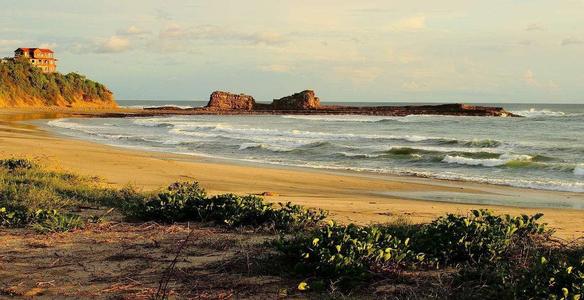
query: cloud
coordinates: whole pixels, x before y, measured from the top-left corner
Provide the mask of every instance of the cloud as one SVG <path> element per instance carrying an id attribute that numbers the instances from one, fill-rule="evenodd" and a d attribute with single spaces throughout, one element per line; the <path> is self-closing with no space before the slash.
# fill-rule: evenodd
<path id="1" fill-rule="evenodd" d="M 378 67 L 338 67 L 334 69 L 336 74 L 344 78 L 350 79 L 354 84 L 359 85 L 363 85 L 368 84 L 372 82 L 381 76 L 383 72 L 383 69 Z"/>
<path id="2" fill-rule="evenodd" d="M 549 92 L 555 91 L 559 89 L 559 88 L 558 84 L 551 80 L 542 82 L 537 78 L 536 77 L 534 73 L 531 69 L 527 69 L 523 76 L 523 80 L 527 85 L 535 88 L 547 90 Z"/>
<path id="3" fill-rule="evenodd" d="M 118 36 L 137 36 L 137 37 L 151 34 L 151 31 L 139 28 L 139 27 L 133 25 L 123 30 L 118 30 L 117 33 Z"/>
<path id="4" fill-rule="evenodd" d="M 43 48 L 54 49 L 58 47 L 58 44 L 56 43 L 42 43 L 38 45 L 39 48 Z"/>
<path id="5" fill-rule="evenodd" d="M 95 52 L 100 53 L 118 53 L 126 51 L 130 49 L 130 42 L 127 38 L 115 35 L 103 40 L 96 41 L 96 47 Z"/>
<path id="6" fill-rule="evenodd" d="M 275 32 L 266 31 L 258 32 L 251 32 L 251 33 L 233 30 L 226 28 L 213 25 L 202 25 L 191 27 L 185 27 L 177 23 L 168 23 L 159 33 L 159 38 L 163 40 L 205 40 L 218 42 L 221 41 L 235 41 L 244 42 L 250 44 L 278 45 L 287 42 L 283 35 Z"/>
<path id="7" fill-rule="evenodd" d="M 391 26 L 392 31 L 405 32 L 419 31 L 421 30 L 426 29 L 426 15 L 419 15 L 405 18 L 399 20 Z"/>
<path id="8" fill-rule="evenodd" d="M 523 77 L 524 82 L 528 84 L 529 85 L 537 85 L 537 83 L 538 83 L 532 70 L 528 69 L 525 73 Z"/>
<path id="9" fill-rule="evenodd" d="M 264 65 L 259 67 L 260 70 L 265 72 L 280 73 L 286 73 L 290 72 L 292 68 L 291 67 L 287 65 L 277 64 L 273 64 L 269 65 Z"/>
<path id="10" fill-rule="evenodd" d="M 404 90 L 413 92 L 427 90 L 428 87 L 427 84 L 411 80 L 412 81 L 409 81 L 403 82 L 401 86 Z"/>
<path id="11" fill-rule="evenodd" d="M 531 23 L 526 26 L 525 31 L 542 31 L 546 29 L 541 25 L 537 23 Z"/>
<path id="12" fill-rule="evenodd" d="M 420 61 L 421 59 L 420 57 L 412 53 L 407 52 L 403 51 L 397 51 L 392 49 L 388 49 L 390 50 L 387 50 L 387 62 L 394 63 L 404 64 L 408 64 Z"/>
<path id="13" fill-rule="evenodd" d="M 566 39 L 562 40 L 561 45 L 564 46 L 577 45 L 584 44 L 584 41 L 580 39 L 569 37 L 571 38 L 564 38 Z"/>
<path id="14" fill-rule="evenodd" d="M 4 52 L 8 52 L 12 54 L 12 53 L 16 48 L 26 46 L 23 41 L 19 40 L 9 39 L 0 39 L 0 58 L 4 57 Z"/>
<path id="15" fill-rule="evenodd" d="M 246 34 L 241 34 L 240 37 L 242 40 L 246 40 L 254 44 L 258 44 L 275 45 L 286 43 L 286 39 L 280 34 L 275 32 L 256 32 L 258 33 Z"/>
<path id="16" fill-rule="evenodd" d="M 185 38 L 190 34 L 188 30 L 182 27 L 180 24 L 176 23 L 168 23 L 159 33 L 159 38 L 164 39 L 178 39 Z"/>

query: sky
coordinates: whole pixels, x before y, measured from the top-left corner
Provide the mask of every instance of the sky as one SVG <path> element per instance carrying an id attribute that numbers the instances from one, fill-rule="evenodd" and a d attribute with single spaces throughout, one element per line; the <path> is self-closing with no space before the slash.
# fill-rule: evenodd
<path id="1" fill-rule="evenodd" d="M 48 47 L 55 50 L 60 72 L 78 72 L 107 85 L 120 100 L 206 100 L 213 90 L 252 94 L 258 101 L 269 101 L 306 89 L 314 89 L 323 101 L 481 102 L 552 103 L 584 103 L 584 0 L 410 0 L 406 1 L 380 0 L 166 0 L 159 1 L 139 0 L 1 0 L 0 21 L 0 56 L 11 56 L 17 47 Z"/>

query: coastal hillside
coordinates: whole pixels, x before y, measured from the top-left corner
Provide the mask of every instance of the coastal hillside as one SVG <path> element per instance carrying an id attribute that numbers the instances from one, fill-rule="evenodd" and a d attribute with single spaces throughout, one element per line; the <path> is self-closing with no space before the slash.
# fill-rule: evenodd
<path id="1" fill-rule="evenodd" d="M 88 79 L 84 76 L 76 73 L 71 73 L 64 75 L 60 73 L 43 73 L 41 69 L 31 65 L 28 61 L 19 59 L 11 59 L 7 60 L 2 60 L 0 64 L 0 107 L 47 107 L 51 106 L 62 107 L 72 107 L 79 108 L 83 107 L 102 108 L 110 108 L 117 107 L 112 92 L 103 85 Z"/>

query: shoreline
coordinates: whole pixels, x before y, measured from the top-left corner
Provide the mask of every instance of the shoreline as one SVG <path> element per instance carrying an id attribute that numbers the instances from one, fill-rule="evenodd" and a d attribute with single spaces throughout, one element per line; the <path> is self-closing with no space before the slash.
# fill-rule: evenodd
<path id="1" fill-rule="evenodd" d="M 503 188 L 516 189 L 520 190 L 563 195 L 569 199 L 572 195 L 582 196 L 582 203 L 577 207 L 541 206 L 534 205 L 528 206 L 505 204 L 483 203 L 488 205 L 508 207 L 527 208 L 542 208 L 565 209 L 584 210 L 584 193 L 574 191 L 528 187 L 516 186 L 509 184 L 501 184 L 460 179 L 452 178 L 444 178 L 434 177 L 430 175 L 422 175 L 411 172 L 398 173 L 384 172 L 378 172 L 367 170 L 358 171 L 347 168 L 341 168 L 315 167 L 273 163 L 265 161 L 258 161 L 234 158 L 215 156 L 199 153 L 186 153 L 167 151 L 159 151 L 143 147 L 127 145 L 116 145 L 77 137 L 50 130 L 50 126 L 33 124 L 33 122 L 48 120 L 47 118 L 26 123 L 39 127 L 54 135 L 67 139 L 90 142 L 115 148 L 143 152 L 173 155 L 176 155 L 175 159 L 187 162 L 195 160 L 219 164 L 229 164 L 244 167 L 256 167 L 276 170 L 280 169 L 304 172 L 324 173 L 332 175 L 350 176 L 364 178 L 399 181 L 427 184 L 449 186 L 456 185 L 465 186 L 466 192 L 473 191 L 473 194 L 485 193 L 485 189 L 494 189 Z M 423 198 L 408 198 L 408 200 L 451 203 L 458 203 L 475 204 L 473 203 L 456 201 L 452 200 L 438 200 L 431 197 Z M 474 189 L 467 186 L 477 185 Z M 495 190 L 487 194 L 496 194 Z"/>
<path id="2" fill-rule="evenodd" d="M 176 180 L 197 180 L 212 193 L 237 193 L 242 194 L 270 192 L 280 195 L 266 198 L 273 201 L 291 201 L 298 204 L 330 210 L 332 217 L 343 222 L 352 222 L 364 224 L 374 222 L 387 222 L 399 216 L 407 216 L 414 222 L 423 222 L 443 213 L 467 213 L 470 209 L 490 208 L 498 212 L 515 214 L 543 212 L 546 216 L 545 220 L 558 229 L 558 236 L 568 238 L 581 236 L 584 232 L 584 211 L 565 208 L 533 208 L 506 206 L 498 204 L 470 204 L 451 200 L 472 197 L 482 198 L 493 195 L 502 199 L 529 198 L 547 198 L 552 197 L 581 198 L 584 206 L 584 195 L 576 193 L 547 191 L 470 182 L 383 174 L 365 174 L 342 170 L 317 169 L 276 165 L 258 164 L 233 160 L 215 159 L 186 154 L 182 155 L 116 147 L 54 134 L 20 121 L 80 116 L 101 116 L 111 113 L 135 113 L 140 111 L 128 109 L 116 110 L 11 109 L 0 111 L 0 156 L 23 155 L 39 159 L 54 168 L 63 169 L 84 175 L 98 176 L 104 178 L 107 184 L 120 186 L 130 183 L 141 189 L 159 189 Z M 45 143 L 46 152 L 33 145 L 50 140 L 50 145 Z M 84 158 L 79 152 L 87 152 Z"/>

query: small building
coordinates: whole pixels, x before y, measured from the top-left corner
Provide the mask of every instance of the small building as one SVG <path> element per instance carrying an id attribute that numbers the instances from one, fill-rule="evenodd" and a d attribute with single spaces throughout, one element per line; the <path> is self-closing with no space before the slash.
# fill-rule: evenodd
<path id="1" fill-rule="evenodd" d="M 17 48 L 14 53 L 16 58 L 23 57 L 28 59 L 32 65 L 41 68 L 44 73 L 51 73 L 56 72 L 57 67 L 56 63 L 57 59 L 54 58 L 54 53 L 51 49 L 35 48 Z"/>

